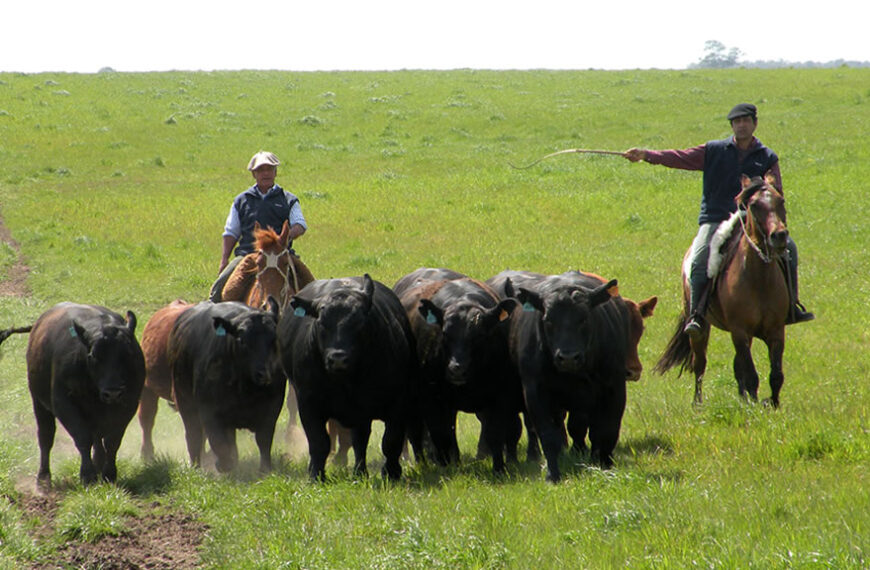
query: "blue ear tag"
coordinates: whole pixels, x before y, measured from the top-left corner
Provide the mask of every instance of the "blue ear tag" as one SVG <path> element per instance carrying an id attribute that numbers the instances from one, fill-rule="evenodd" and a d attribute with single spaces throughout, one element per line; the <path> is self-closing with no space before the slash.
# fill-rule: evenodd
<path id="1" fill-rule="evenodd" d="M 434 313 L 430 311 L 429 313 L 428 311 L 426 318 L 426 322 L 429 324 L 435 324 L 437 323 L 437 319 Z"/>
<path id="2" fill-rule="evenodd" d="M 296 307 L 294 311 L 294 315 L 298 317 L 302 317 L 306 315 L 306 310 L 302 307 Z"/>
<path id="3" fill-rule="evenodd" d="M 533 305 L 528 301 L 526 301 L 523 305 L 522 307 L 524 312 L 531 312 L 535 311 L 535 309 Z"/>
<path id="4" fill-rule="evenodd" d="M 69 328 L 69 332 L 72 338 L 73 337 L 77 337 L 78 335 L 76 331 L 74 326 L 70 326 Z"/>
<path id="5" fill-rule="evenodd" d="M 217 336 L 226 336 L 226 329 L 221 325 L 219 325 L 215 330 Z"/>

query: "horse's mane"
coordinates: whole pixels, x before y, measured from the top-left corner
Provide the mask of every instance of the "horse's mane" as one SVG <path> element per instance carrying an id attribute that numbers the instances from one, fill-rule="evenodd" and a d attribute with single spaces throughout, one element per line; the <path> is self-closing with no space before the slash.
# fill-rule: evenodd
<path id="1" fill-rule="evenodd" d="M 255 244 L 257 248 L 263 250 L 278 246 L 281 246 L 280 237 L 272 228 L 269 227 L 265 228 L 261 228 L 254 231 Z"/>

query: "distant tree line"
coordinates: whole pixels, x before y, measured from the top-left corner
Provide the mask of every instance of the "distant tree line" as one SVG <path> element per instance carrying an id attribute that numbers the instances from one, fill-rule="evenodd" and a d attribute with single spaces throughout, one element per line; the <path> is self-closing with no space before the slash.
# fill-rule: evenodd
<path id="1" fill-rule="evenodd" d="M 695 63 L 689 64 L 688 68 L 733 68 L 737 67 L 752 68 L 782 68 L 786 67 L 799 68 L 817 68 L 852 67 L 870 67 L 870 61 L 854 61 L 841 59 L 825 62 L 808 61 L 804 62 L 791 62 L 783 60 L 765 60 L 747 61 L 739 59 L 743 54 L 740 49 L 733 47 L 729 48 L 717 40 L 709 40 L 705 42 L 704 55 Z"/>

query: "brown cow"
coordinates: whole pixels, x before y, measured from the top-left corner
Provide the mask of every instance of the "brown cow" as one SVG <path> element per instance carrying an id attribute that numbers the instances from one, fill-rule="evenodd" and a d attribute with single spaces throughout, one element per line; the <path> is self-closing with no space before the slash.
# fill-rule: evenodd
<path id="1" fill-rule="evenodd" d="M 178 317 L 193 305 L 181 299 L 177 299 L 154 313 L 144 327 L 141 346 L 144 353 L 146 369 L 145 383 L 139 400 L 138 417 L 142 432 L 142 442 L 141 453 L 144 461 L 153 461 L 154 455 L 152 433 L 158 406 L 159 398 L 164 398 L 174 409 L 175 403 L 172 394 L 172 385 L 167 355 L 167 343 L 169 335 Z"/>

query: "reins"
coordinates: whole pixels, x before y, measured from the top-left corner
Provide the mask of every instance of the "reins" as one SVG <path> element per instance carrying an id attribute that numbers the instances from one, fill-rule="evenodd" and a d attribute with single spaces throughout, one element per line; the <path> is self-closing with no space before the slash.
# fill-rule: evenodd
<path id="1" fill-rule="evenodd" d="M 769 264 L 772 258 L 757 245 L 749 234 L 745 223 L 744 222 L 744 216 L 738 215 L 742 231 L 752 249 L 755 251 L 764 264 Z M 746 211 L 746 216 L 750 216 L 751 214 L 746 208 L 742 208 L 745 213 Z"/>

